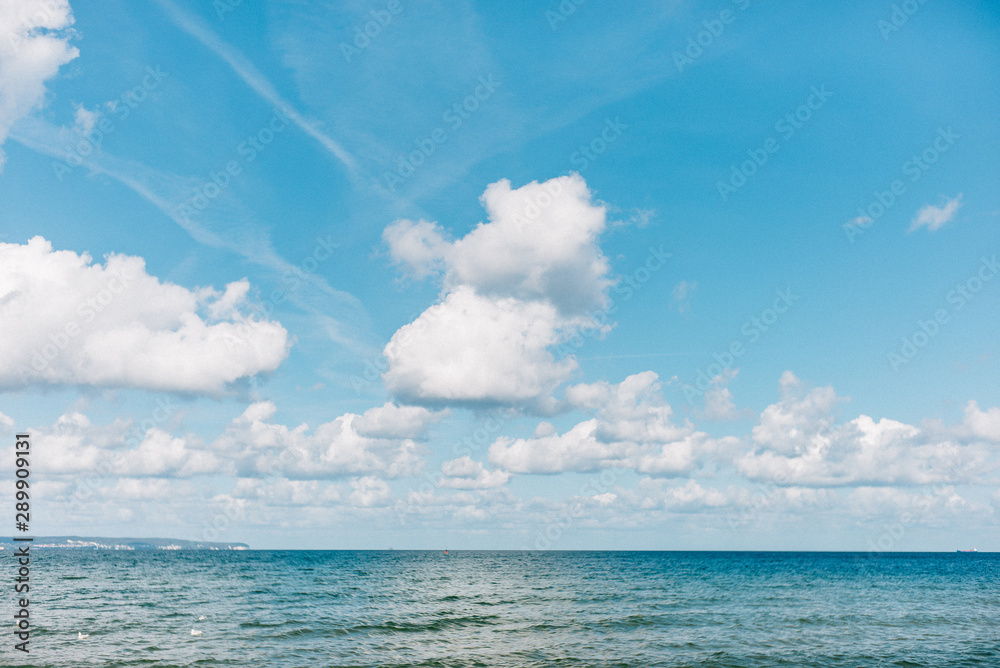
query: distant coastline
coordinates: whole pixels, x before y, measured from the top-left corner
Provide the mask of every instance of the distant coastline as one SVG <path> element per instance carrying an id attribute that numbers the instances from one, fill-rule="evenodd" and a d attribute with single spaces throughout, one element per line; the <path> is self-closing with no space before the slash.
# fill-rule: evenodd
<path id="1" fill-rule="evenodd" d="M 170 551 L 187 550 L 249 550 L 249 544 L 236 542 L 220 542 L 194 541 L 170 538 L 95 537 L 77 536 L 40 536 L 33 539 L 31 546 L 35 549 L 115 550 L 133 551 L 148 550 L 166 550 Z M 14 541 L 10 536 L 0 537 L 0 549 L 14 549 Z"/>

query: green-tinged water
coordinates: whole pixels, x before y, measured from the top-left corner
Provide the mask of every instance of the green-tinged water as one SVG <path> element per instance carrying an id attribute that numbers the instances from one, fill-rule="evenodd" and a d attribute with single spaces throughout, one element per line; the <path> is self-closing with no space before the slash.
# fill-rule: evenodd
<path id="1" fill-rule="evenodd" d="M 1000 666 L 1000 554 L 696 553 L 670 552 L 285 552 L 90 552 L 39 550 L 32 553 L 30 655 L 14 651 L 12 634 L 0 646 L 0 664 L 36 666 L 258 666 L 262 668 L 302 666 L 693 666 L 716 667 Z M 14 564 L 8 550 L 0 563 L 5 580 L 13 580 Z M 15 599 L 11 584 L 2 602 L 10 620 Z"/>

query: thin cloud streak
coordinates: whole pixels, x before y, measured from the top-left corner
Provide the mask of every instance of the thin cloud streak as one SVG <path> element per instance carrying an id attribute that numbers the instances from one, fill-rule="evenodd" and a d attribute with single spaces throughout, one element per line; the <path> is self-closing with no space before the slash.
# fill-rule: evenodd
<path id="1" fill-rule="evenodd" d="M 281 97 L 267 78 L 241 53 L 225 42 L 209 29 L 196 17 L 181 9 L 168 0 L 158 1 L 174 24 L 224 60 L 246 84 L 272 105 L 278 108 L 306 133 L 317 141 L 329 152 L 342 162 L 352 174 L 357 173 L 357 167 L 354 159 L 340 144 L 317 129 L 316 123 L 305 118 L 289 103 Z"/>
<path id="2" fill-rule="evenodd" d="M 298 268 L 279 255 L 267 245 L 249 247 L 235 243 L 186 217 L 178 215 L 176 204 L 157 191 L 174 188 L 181 190 L 180 177 L 159 172 L 134 161 L 121 161 L 103 152 L 100 163 L 90 159 L 81 159 L 81 165 L 94 173 L 105 175 L 124 185 L 153 205 L 188 233 L 195 241 L 210 247 L 228 250 L 254 263 L 282 273 L 295 272 L 324 293 L 358 309 L 361 313 L 366 313 L 364 307 L 354 295 L 332 287 L 323 278 L 312 273 L 299 272 Z M 65 157 L 58 141 L 60 129 L 34 118 L 22 120 L 10 138 L 22 145 L 41 154 L 60 160 Z M 121 166 L 101 164 L 109 161 L 113 163 L 124 162 Z"/>

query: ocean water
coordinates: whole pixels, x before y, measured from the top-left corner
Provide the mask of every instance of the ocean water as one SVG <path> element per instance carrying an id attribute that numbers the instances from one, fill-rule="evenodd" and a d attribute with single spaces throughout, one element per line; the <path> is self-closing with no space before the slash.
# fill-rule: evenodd
<path id="1" fill-rule="evenodd" d="M 620 667 L 683 666 L 717 667 L 1000 666 L 1000 554 L 908 554 L 645 552 L 413 552 L 408 551 L 84 552 L 40 549 L 32 554 L 30 655 L 14 652 L 12 635 L 0 646 L 0 665 L 77 667 L 94 666 L 347 666 Z M 14 566 L 8 550 L 0 560 L 6 581 Z M 14 593 L 5 585 L 3 606 L 12 615 Z"/>

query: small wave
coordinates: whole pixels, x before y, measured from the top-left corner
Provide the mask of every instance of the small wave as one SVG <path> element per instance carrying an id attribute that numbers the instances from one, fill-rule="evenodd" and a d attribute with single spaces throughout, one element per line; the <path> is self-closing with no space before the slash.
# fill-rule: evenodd
<path id="1" fill-rule="evenodd" d="M 350 627 L 351 632 L 395 633 L 419 633 L 431 631 L 440 631 L 468 627 L 491 626 L 500 623 L 500 617 L 493 615 L 475 615 L 469 616 L 443 618 L 423 623 L 415 622 L 397 622 L 391 621 L 373 625 L 369 624 Z"/>

